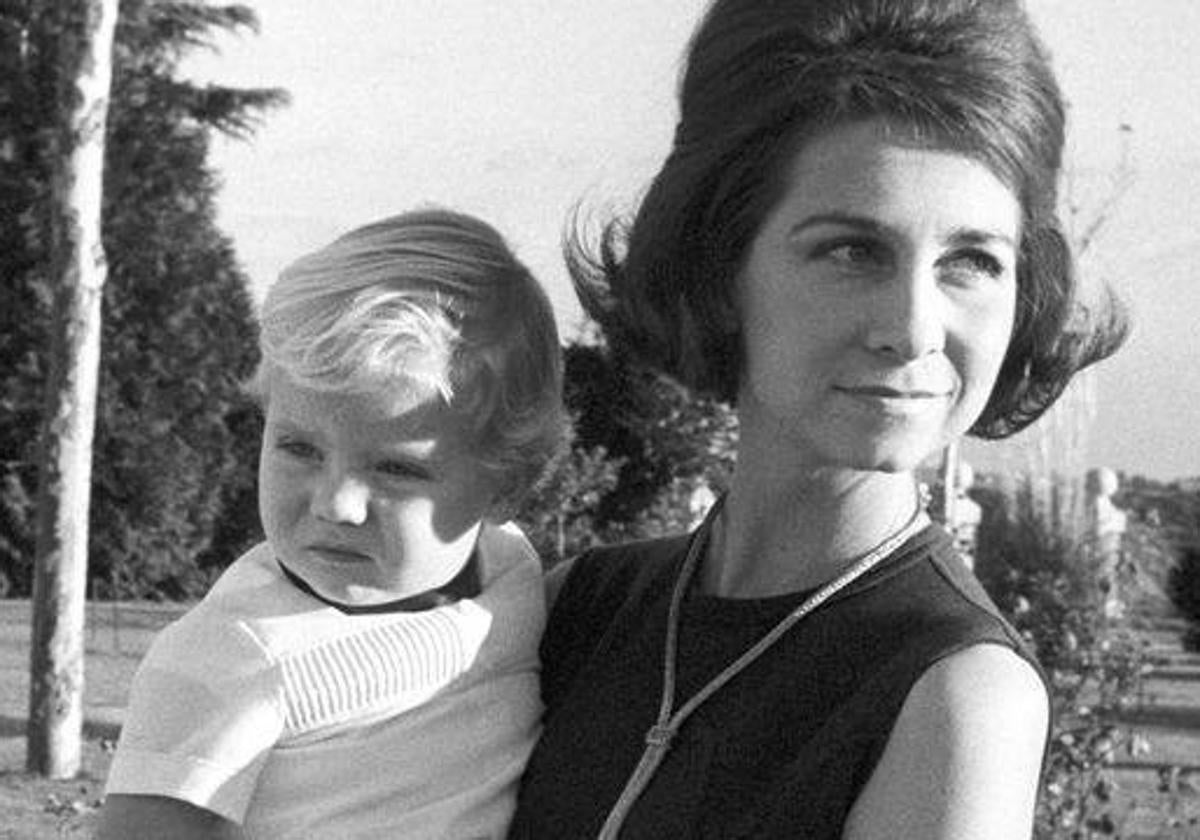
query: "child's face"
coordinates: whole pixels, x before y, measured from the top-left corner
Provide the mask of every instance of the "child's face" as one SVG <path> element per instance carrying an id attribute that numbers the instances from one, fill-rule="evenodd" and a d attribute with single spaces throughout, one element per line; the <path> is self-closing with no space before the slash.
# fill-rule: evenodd
<path id="1" fill-rule="evenodd" d="M 279 372 L 270 380 L 259 476 L 259 504 L 264 530 L 279 560 L 320 594 L 336 602 L 359 606 L 403 598 L 447 583 L 461 570 L 473 551 L 481 522 L 495 501 L 495 485 L 472 455 L 460 424 L 436 396 L 417 403 L 396 399 L 396 393 L 347 394 L 323 392 L 301 387 Z"/>

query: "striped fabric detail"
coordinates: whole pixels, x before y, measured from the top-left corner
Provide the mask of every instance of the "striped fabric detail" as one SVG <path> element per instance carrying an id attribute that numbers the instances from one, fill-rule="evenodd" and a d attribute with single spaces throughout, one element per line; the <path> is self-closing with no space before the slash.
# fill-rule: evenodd
<path id="1" fill-rule="evenodd" d="M 421 703 L 468 668 L 476 653 L 465 624 L 466 617 L 451 610 L 434 610 L 393 617 L 396 621 L 371 627 L 352 635 L 334 639 L 284 659 L 282 665 L 285 707 L 285 729 L 293 736 L 319 727 L 353 719 L 357 714 L 393 703 L 402 708 Z"/>

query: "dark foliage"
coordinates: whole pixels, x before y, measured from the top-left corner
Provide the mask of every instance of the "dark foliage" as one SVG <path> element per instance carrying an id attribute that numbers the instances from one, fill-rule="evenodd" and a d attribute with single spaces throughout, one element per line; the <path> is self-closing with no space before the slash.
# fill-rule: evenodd
<path id="1" fill-rule="evenodd" d="M 534 546 L 547 569 L 603 541 L 605 536 L 595 517 L 601 499 L 616 487 L 622 460 L 611 458 L 602 446 L 587 450 L 578 443 L 578 438 L 572 435 L 563 454 L 553 465 L 545 479 L 526 500 L 516 518 Z"/>
<path id="2" fill-rule="evenodd" d="M 1170 579 L 1170 594 L 1174 603 L 1192 623 L 1184 638 L 1186 647 L 1191 650 L 1200 650 L 1200 545 L 1185 548 L 1180 551 L 1176 565 L 1172 569 Z"/>
<path id="3" fill-rule="evenodd" d="M 229 533 L 242 519 L 246 487 L 253 486 L 254 456 L 247 443 L 249 406 L 239 387 L 257 361 L 252 303 L 230 242 L 215 226 L 216 180 L 206 161 L 213 131 L 246 137 L 264 111 L 286 101 L 281 91 L 198 86 L 177 78 L 178 61 L 188 50 L 208 45 L 215 32 L 256 26 L 254 13 L 246 6 L 124 0 L 117 29 L 106 154 L 103 236 L 110 269 L 104 295 L 102 354 L 93 463 L 89 581 L 93 596 L 182 597 L 199 593 L 209 577 L 196 560 L 221 566 L 247 538 Z M 50 297 L 46 231 L 48 154 L 56 66 L 54 60 L 55 20 L 45 3 L 26 1 L 0 6 L 0 238 L 0 394 L 0 566 L 17 594 L 27 594 L 33 554 L 32 505 Z"/>
<path id="4" fill-rule="evenodd" d="M 1187 650 L 1200 650 L 1200 492 L 1197 488 L 1200 478 L 1187 482 L 1164 483 L 1138 476 L 1125 478 L 1118 496 L 1119 504 L 1130 512 L 1135 519 L 1161 536 L 1162 552 L 1168 556 L 1164 587 L 1171 602 L 1190 621 L 1182 639 Z"/>
<path id="5" fill-rule="evenodd" d="M 732 410 L 721 402 L 691 397 L 685 389 L 627 367 L 592 337 L 565 347 L 565 400 L 573 420 L 573 432 L 568 447 L 537 491 L 527 500 L 517 517 L 548 567 L 599 543 L 655 536 L 688 528 L 694 520 L 693 491 L 705 485 L 719 487 L 732 467 L 737 425 Z"/>
<path id="6" fill-rule="evenodd" d="M 600 448 L 621 462 L 617 484 L 601 497 L 594 519 L 600 527 L 627 527 L 638 521 L 666 495 L 677 492 L 676 483 L 702 479 L 719 487 L 733 467 L 737 420 L 731 408 L 724 403 L 695 395 L 675 383 L 629 365 L 613 355 L 601 342 L 571 344 L 565 350 L 565 400 L 576 421 L 577 445 L 588 451 Z"/>

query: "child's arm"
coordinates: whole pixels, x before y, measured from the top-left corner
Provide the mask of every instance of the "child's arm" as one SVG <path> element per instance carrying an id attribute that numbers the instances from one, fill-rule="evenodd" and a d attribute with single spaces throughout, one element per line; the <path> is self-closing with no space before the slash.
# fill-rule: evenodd
<path id="1" fill-rule="evenodd" d="M 215 616 L 201 605 L 167 628 L 155 639 L 134 676 L 118 746 L 108 772 L 104 821 L 108 837 L 238 837 L 242 834 L 218 830 L 225 821 L 235 827 L 242 821 L 269 753 L 283 728 L 283 711 L 276 696 L 277 676 L 262 649 L 240 624 L 222 613 Z"/>
<path id="2" fill-rule="evenodd" d="M 95 840 L 160 840 L 165 837 L 174 840 L 241 840 L 243 835 L 238 825 L 216 814 L 182 801 L 159 796 L 113 794 L 106 797 Z"/>

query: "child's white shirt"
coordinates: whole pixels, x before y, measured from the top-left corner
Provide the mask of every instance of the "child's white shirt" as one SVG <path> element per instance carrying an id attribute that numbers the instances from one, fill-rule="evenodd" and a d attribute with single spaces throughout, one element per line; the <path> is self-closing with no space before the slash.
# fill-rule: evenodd
<path id="1" fill-rule="evenodd" d="M 483 584 L 481 595 L 424 611 L 347 615 L 310 597 L 286 580 L 265 543 L 251 550 L 229 567 L 202 602 L 158 636 L 136 674 L 123 731 L 107 782 L 107 793 L 159 795 L 190 802 L 241 824 L 250 838 L 502 838 L 514 807 L 517 782 L 540 729 L 537 647 L 546 617 L 540 563 L 516 526 L 484 527 L 478 544 Z"/>

